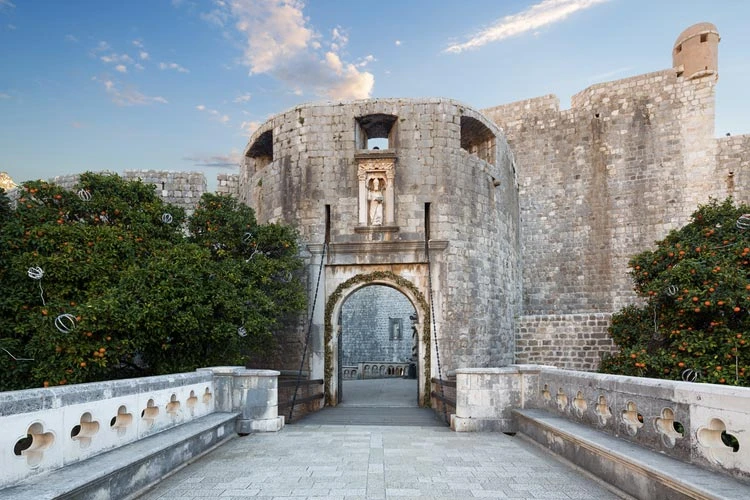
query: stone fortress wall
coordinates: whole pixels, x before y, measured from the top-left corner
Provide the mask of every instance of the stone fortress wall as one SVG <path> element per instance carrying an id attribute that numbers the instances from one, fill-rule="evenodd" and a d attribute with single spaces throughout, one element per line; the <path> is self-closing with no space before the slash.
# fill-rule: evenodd
<path id="1" fill-rule="evenodd" d="M 147 184 L 154 184 L 157 195 L 165 201 L 180 207 L 191 213 L 195 208 L 201 197 L 207 190 L 206 178 L 203 173 L 197 172 L 165 171 L 157 170 L 125 170 L 121 175 L 122 179 L 132 180 L 140 180 Z M 77 174 L 70 174 L 55 177 L 47 180 L 66 189 L 73 189 L 78 183 L 81 177 Z"/>
<path id="2" fill-rule="evenodd" d="M 628 258 L 688 222 L 692 212 L 711 197 L 721 199 L 731 195 L 740 202 L 750 202 L 750 135 L 714 138 L 715 87 L 718 74 L 718 33 L 713 25 L 702 23 L 689 28 L 679 36 L 673 50 L 673 68 L 621 80 L 594 85 L 573 96 L 571 109 L 561 110 L 556 96 L 547 96 L 482 110 L 502 128 L 515 157 L 518 171 L 523 265 L 523 315 L 518 319 L 517 363 L 545 362 L 569 368 L 594 369 L 601 354 L 613 347 L 603 326 L 611 313 L 636 300 L 627 271 Z"/>
<path id="3" fill-rule="evenodd" d="M 416 312 L 409 300 L 396 290 L 388 287 L 374 285 L 362 288 L 348 298 L 342 309 L 342 366 L 354 366 L 361 362 L 369 362 L 374 361 L 403 363 L 411 358 L 413 341 L 411 316 Z"/>
<path id="4" fill-rule="evenodd" d="M 348 277 L 399 268 L 427 283 L 425 239 L 444 246 L 431 251 L 435 308 L 443 367 L 502 365 L 514 362 L 514 317 L 519 313 L 520 287 L 517 186 L 510 152 L 498 129 L 475 110 L 449 99 L 376 99 L 336 103 L 303 105 L 273 117 L 254 133 L 245 152 L 246 160 L 240 171 L 240 198 L 254 208 L 259 222 L 286 222 L 299 228 L 303 245 L 321 245 L 328 239 L 330 244 L 321 292 L 327 297 Z M 383 221 L 373 222 L 369 213 L 374 186 L 369 173 L 383 179 Z M 313 353 L 323 350 L 323 332 L 313 329 Z M 369 149 L 368 138 L 388 139 L 387 149 Z M 318 266 L 311 262 L 311 300 Z M 422 282 L 415 284 L 426 298 L 429 294 Z"/>
<path id="5" fill-rule="evenodd" d="M 673 68 L 591 86 L 572 97 L 571 108 L 561 110 L 558 97 L 549 95 L 475 111 L 455 101 L 387 99 L 300 106 L 272 118 L 252 136 L 239 174 L 219 174 L 217 192 L 238 197 L 254 208 L 260 222 L 286 221 L 298 226 L 304 243 L 322 244 L 328 231 L 331 243 L 363 243 L 377 239 L 414 242 L 424 239 L 425 203 L 431 203 L 432 239 L 449 242 L 433 263 L 438 269 L 436 289 L 446 293 L 436 308 L 447 324 L 442 344 L 450 367 L 519 363 L 546 363 L 574 369 L 595 369 L 602 354 L 614 348 L 605 330 L 611 313 L 636 300 L 627 271 L 628 258 L 689 221 L 689 215 L 710 197 L 750 202 L 750 135 L 714 137 L 715 89 L 718 76 L 718 32 L 712 24 L 700 23 L 680 33 L 672 50 Z M 360 161 L 378 161 L 378 155 L 396 164 L 393 232 L 373 232 L 361 227 L 357 167 Z M 201 174 L 131 171 L 127 174 L 155 184 L 162 195 L 191 207 L 206 189 Z M 334 255 L 331 265 L 383 263 L 383 255 L 376 252 L 369 256 Z M 366 149 L 367 127 L 371 136 L 387 138 L 394 151 L 373 152 Z M 362 116 L 395 116 L 387 129 L 358 121 Z M 425 254 L 413 245 L 410 257 L 401 261 L 422 262 Z M 78 176 L 63 176 L 53 180 L 71 188 Z M 291 336 L 286 347 L 297 349 L 301 341 Z"/>

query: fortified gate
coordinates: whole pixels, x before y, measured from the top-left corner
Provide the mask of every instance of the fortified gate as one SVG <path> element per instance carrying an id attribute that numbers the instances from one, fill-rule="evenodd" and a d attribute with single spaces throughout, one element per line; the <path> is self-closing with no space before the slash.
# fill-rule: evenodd
<path id="1" fill-rule="evenodd" d="M 440 361 L 441 376 L 455 369 L 499 367 L 514 363 L 538 363 L 579 370 L 596 370 L 601 355 L 615 348 L 607 330 L 612 313 L 636 301 L 627 267 L 628 259 L 689 221 L 690 214 L 712 197 L 747 202 L 750 191 L 750 135 L 723 135 L 716 139 L 714 124 L 719 35 L 715 25 L 700 22 L 679 34 L 671 51 L 672 67 L 660 71 L 590 86 L 572 97 L 570 109 L 561 109 L 558 97 L 550 95 L 478 110 L 449 99 L 382 99 L 303 105 L 271 118 L 251 136 L 238 177 L 225 192 L 239 197 L 256 210 L 259 222 L 284 222 L 299 228 L 304 249 L 308 252 L 307 281 L 311 304 L 315 298 L 309 367 L 312 378 L 326 378 L 329 405 L 338 400 L 340 315 L 342 303 L 361 287 L 379 283 L 401 291 L 414 306 L 419 338 L 420 402 L 427 397 L 426 385 Z M 282 335 L 281 348 L 285 360 L 275 367 L 296 370 L 305 343 L 306 327 Z"/>
<path id="2" fill-rule="evenodd" d="M 460 366 L 503 366 L 514 361 L 514 317 L 519 314 L 520 296 L 518 191 L 513 158 L 501 131 L 481 113 L 448 99 L 388 99 L 334 104 L 313 104 L 301 106 L 272 118 L 255 133 L 245 153 L 247 161 L 240 175 L 240 197 L 255 210 L 259 222 L 284 222 L 299 228 L 302 244 L 310 253 L 307 280 L 311 304 L 316 296 L 309 348 L 311 378 L 325 378 L 329 405 L 337 403 L 340 383 L 339 362 L 340 313 L 344 301 L 360 288 L 376 284 L 395 288 L 407 297 L 416 311 L 420 403 L 429 400 L 428 384 L 440 360 L 442 372 Z M 304 331 L 289 332 L 289 346 L 299 346 Z M 287 355 L 300 349 L 285 349 Z"/>

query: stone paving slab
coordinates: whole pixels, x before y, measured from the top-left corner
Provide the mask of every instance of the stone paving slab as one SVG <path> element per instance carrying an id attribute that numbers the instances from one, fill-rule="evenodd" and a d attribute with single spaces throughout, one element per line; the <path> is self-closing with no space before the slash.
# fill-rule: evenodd
<path id="1" fill-rule="evenodd" d="M 525 441 L 499 433 L 454 433 L 445 427 L 431 426 L 307 425 L 302 422 L 276 433 L 251 435 L 237 438 L 174 474 L 139 498 L 145 500 L 188 498 L 254 499 L 259 500 L 323 499 L 332 500 L 458 499 L 471 498 L 498 499 L 522 499 L 601 500 L 621 498 L 598 483 Z"/>

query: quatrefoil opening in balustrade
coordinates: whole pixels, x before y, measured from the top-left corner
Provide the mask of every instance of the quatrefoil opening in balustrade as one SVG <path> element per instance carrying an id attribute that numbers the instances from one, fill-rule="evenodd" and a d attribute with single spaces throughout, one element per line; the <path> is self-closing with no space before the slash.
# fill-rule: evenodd
<path id="1" fill-rule="evenodd" d="M 191 390 L 188 398 L 186 402 L 186 405 L 189 411 L 191 416 L 194 416 L 195 412 L 195 408 L 198 401 L 198 399 L 195 394 L 195 391 Z"/>
<path id="2" fill-rule="evenodd" d="M 141 412 L 141 417 L 149 428 L 153 426 L 155 421 L 159 414 L 159 408 L 155 404 L 154 399 L 149 399 L 147 403 L 147 407 Z"/>
<path id="3" fill-rule="evenodd" d="M 708 426 L 699 428 L 697 432 L 697 437 L 699 444 L 708 449 L 708 454 L 711 459 L 720 465 L 734 453 L 738 452 L 740 447 L 740 443 L 735 435 L 727 432 L 725 423 L 721 419 L 715 418 L 710 421 Z"/>
<path id="4" fill-rule="evenodd" d="M 542 396 L 545 401 L 546 402 L 552 401 L 551 400 L 551 395 L 548 384 L 544 384 L 542 392 Z"/>
<path id="5" fill-rule="evenodd" d="M 99 422 L 93 419 L 91 413 L 87 412 L 80 417 L 79 424 L 75 425 L 71 430 L 70 436 L 74 441 L 78 441 L 81 449 L 85 449 L 89 447 L 94 436 L 99 430 Z"/>
<path id="6" fill-rule="evenodd" d="M 39 466 L 43 459 L 45 450 L 49 449 L 53 444 L 55 440 L 55 435 L 51 432 L 45 432 L 42 424 L 38 422 L 31 425 L 27 430 L 26 436 L 17 440 L 14 449 L 15 456 L 22 456 L 26 458 L 27 464 L 30 468 L 35 468 Z"/>
<path id="7" fill-rule="evenodd" d="M 125 405 L 121 405 L 118 409 L 117 415 L 110 420 L 110 427 L 117 431 L 118 436 L 122 436 L 126 434 L 129 426 L 131 425 L 133 417 L 132 414 L 127 412 L 127 408 Z"/>
<path id="8" fill-rule="evenodd" d="M 211 402 L 213 396 L 208 387 L 206 387 L 204 393 L 202 397 L 202 401 L 205 405 L 209 405 Z"/>
<path id="9" fill-rule="evenodd" d="M 671 448 L 675 447 L 676 440 L 684 437 L 685 430 L 683 424 L 674 418 L 674 411 L 670 408 L 664 408 L 661 413 L 661 416 L 655 419 L 655 428 L 660 435 L 663 443 L 666 447 Z"/>
<path id="10" fill-rule="evenodd" d="M 568 398 L 563 389 L 564 388 L 559 388 L 558 391 L 556 398 L 557 405 L 559 410 L 564 412 L 568 404 Z"/>
<path id="11" fill-rule="evenodd" d="M 176 394 L 172 394 L 170 398 L 170 402 L 166 406 L 166 411 L 169 416 L 173 419 L 180 417 L 181 412 L 180 410 L 181 404 L 178 400 Z"/>
<path id="12" fill-rule="evenodd" d="M 638 413 L 637 406 L 634 402 L 629 401 L 626 405 L 626 409 L 622 411 L 622 418 L 623 422 L 626 426 L 626 430 L 630 436 L 635 436 L 638 431 L 644 424 L 644 419 L 642 414 Z"/>
<path id="13" fill-rule="evenodd" d="M 607 402 L 606 397 L 601 394 L 598 398 L 597 403 L 595 409 L 595 413 L 599 420 L 600 425 L 604 426 L 608 423 L 606 422 L 613 416 Z"/>
<path id="14" fill-rule="evenodd" d="M 582 418 L 586 411 L 588 407 L 588 405 L 582 391 L 578 391 L 573 401 L 572 405 L 575 411 L 579 418 Z"/>

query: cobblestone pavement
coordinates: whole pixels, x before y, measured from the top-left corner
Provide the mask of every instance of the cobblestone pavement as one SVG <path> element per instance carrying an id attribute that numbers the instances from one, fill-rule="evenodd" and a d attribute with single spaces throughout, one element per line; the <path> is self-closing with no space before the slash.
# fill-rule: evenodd
<path id="1" fill-rule="evenodd" d="M 344 500 L 367 499 L 463 499 L 467 498 L 520 499 L 614 499 L 618 497 L 597 483 L 520 438 L 498 433 L 455 433 L 444 427 L 317 425 L 296 424 L 273 434 L 257 434 L 236 438 L 170 477 L 142 496 L 141 500 L 186 498 L 285 499 L 315 499 Z"/>

